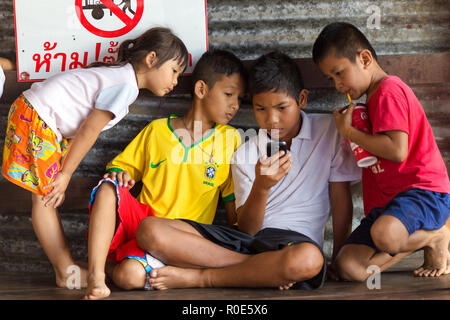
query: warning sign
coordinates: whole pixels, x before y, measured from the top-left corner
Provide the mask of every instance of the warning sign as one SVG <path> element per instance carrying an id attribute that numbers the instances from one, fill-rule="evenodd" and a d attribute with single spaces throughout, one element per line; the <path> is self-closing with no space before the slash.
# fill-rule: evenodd
<path id="1" fill-rule="evenodd" d="M 108 38 L 119 37 L 131 31 L 138 24 L 142 17 L 144 9 L 144 0 L 124 0 L 118 5 L 111 0 L 90 1 L 76 0 L 76 13 L 82 25 L 89 31 L 98 36 Z M 94 21 L 89 21 L 89 13 Z M 105 11 L 109 11 L 109 15 L 105 15 Z M 109 20 L 106 23 L 102 20 Z M 123 4 L 123 8 L 119 6 Z M 108 23 L 110 26 L 108 29 Z M 115 30 L 114 28 L 119 28 Z"/>
<path id="2" fill-rule="evenodd" d="M 183 40 L 190 54 L 190 64 L 185 73 L 190 73 L 197 60 L 208 49 L 207 34 L 206 0 L 98 0 L 42 0 L 38 1 L 20 0 L 14 0 L 14 5 L 16 25 L 16 41 L 18 81 L 32 81 L 43 80 L 54 74 L 72 69 L 83 67 L 95 61 L 108 62 L 114 62 L 117 57 L 118 48 L 123 40 L 135 38 L 152 27 L 168 27 Z"/>

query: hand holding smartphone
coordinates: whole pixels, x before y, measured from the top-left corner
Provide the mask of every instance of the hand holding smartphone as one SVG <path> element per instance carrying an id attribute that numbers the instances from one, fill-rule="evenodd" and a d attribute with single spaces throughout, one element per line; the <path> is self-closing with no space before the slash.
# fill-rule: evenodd
<path id="1" fill-rule="evenodd" d="M 280 151 L 285 151 L 283 152 L 287 153 L 287 145 L 285 141 L 271 141 L 267 143 L 267 157 L 270 157 Z"/>

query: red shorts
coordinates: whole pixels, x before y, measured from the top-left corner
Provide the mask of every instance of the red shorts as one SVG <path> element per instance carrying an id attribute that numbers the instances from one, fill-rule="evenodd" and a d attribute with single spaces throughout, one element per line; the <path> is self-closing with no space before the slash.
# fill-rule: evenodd
<path id="1" fill-rule="evenodd" d="M 91 199 L 89 205 L 89 214 L 95 199 L 96 193 L 100 185 L 104 182 L 114 183 L 117 196 L 117 210 L 118 224 L 109 249 L 108 255 L 108 259 L 117 264 L 126 258 L 133 258 L 144 264 L 145 256 L 146 258 L 145 251 L 140 248 L 137 244 L 136 237 L 136 231 L 140 221 L 149 216 L 154 216 L 153 209 L 149 206 L 138 202 L 130 193 L 127 187 L 119 187 L 117 182 L 110 179 L 102 179 L 99 183 L 93 190 L 91 194 Z"/>

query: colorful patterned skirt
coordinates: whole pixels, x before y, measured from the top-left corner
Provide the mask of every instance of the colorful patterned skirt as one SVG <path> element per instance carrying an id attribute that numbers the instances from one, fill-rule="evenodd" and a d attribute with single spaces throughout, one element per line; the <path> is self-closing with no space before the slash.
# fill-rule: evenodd
<path id="1" fill-rule="evenodd" d="M 42 188 L 51 183 L 55 178 L 61 167 L 61 159 L 67 153 L 69 145 L 65 138 L 60 143 L 55 134 L 39 116 L 30 103 L 22 94 L 11 106 L 8 116 L 8 121 L 3 156 L 2 173 L 6 179 L 32 192 L 42 195 L 48 194 L 51 190 Z"/>

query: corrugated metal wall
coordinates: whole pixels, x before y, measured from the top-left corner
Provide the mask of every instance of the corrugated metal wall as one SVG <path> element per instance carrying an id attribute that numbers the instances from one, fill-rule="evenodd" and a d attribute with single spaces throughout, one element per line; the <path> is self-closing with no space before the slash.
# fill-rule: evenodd
<path id="1" fill-rule="evenodd" d="M 368 37 L 377 51 L 378 55 L 407 54 L 425 55 L 431 53 L 450 52 L 450 0 L 374 1 L 329 1 L 235 0 L 209 0 L 208 4 L 208 36 L 210 48 L 221 48 L 231 50 L 244 60 L 251 60 L 276 48 L 296 58 L 309 58 L 314 40 L 324 26 L 333 21 L 348 21 L 358 26 Z M 176 93 L 161 100 L 146 93 L 142 93 L 132 108 L 132 112 L 117 126 L 103 133 L 74 175 L 78 178 L 86 177 L 97 178 L 103 171 L 104 165 L 124 148 L 129 141 L 151 120 L 173 113 L 183 114 L 189 107 L 189 96 Z M 32 269 L 36 271 L 49 271 L 49 266 L 34 237 L 29 220 L 29 213 L 13 214 L 0 212 L 0 269 L 21 270 L 25 268 L 20 259 L 25 254 L 34 262 Z M 441 83 L 422 83 L 412 86 L 427 113 L 444 157 L 450 158 L 450 82 L 446 81 Z M 76 258 L 86 258 L 86 248 L 84 233 L 87 227 L 86 216 L 69 211 L 62 214 L 69 242 Z M 12 0 L 0 0 L 0 56 L 15 57 L 14 21 Z M 334 108 L 345 104 L 346 99 L 327 86 L 310 89 L 309 103 L 307 110 L 311 112 L 328 112 Z M 248 103 L 241 108 L 230 124 L 243 129 L 257 126 Z M 0 106 L 0 142 L 3 147 L 5 123 L 10 101 L 4 101 Z M 361 216 L 361 192 L 356 192 L 354 198 L 356 206 L 355 225 Z M 331 252 L 331 231 L 328 223 L 325 248 L 327 253 Z M 379 16 L 379 28 L 375 28 Z M 39 3 L 30 0 L 30 4 Z M 0 183 L 5 180 L 0 176 Z"/>
<path id="2" fill-rule="evenodd" d="M 209 34 L 211 46 L 231 49 L 244 59 L 254 58 L 267 51 L 280 48 L 295 58 L 310 57 L 312 44 L 320 31 L 328 23 L 339 20 L 348 21 L 358 26 L 370 40 L 379 54 L 397 54 L 447 51 L 450 47 L 449 38 L 449 1 L 443 0 L 438 1 L 428 0 L 394 1 L 321 1 L 315 0 L 311 1 L 281 0 L 265 1 L 251 0 L 247 1 L 231 0 L 213 0 L 208 2 Z M 367 28 L 375 21 L 370 18 L 380 13 L 380 28 Z"/>

